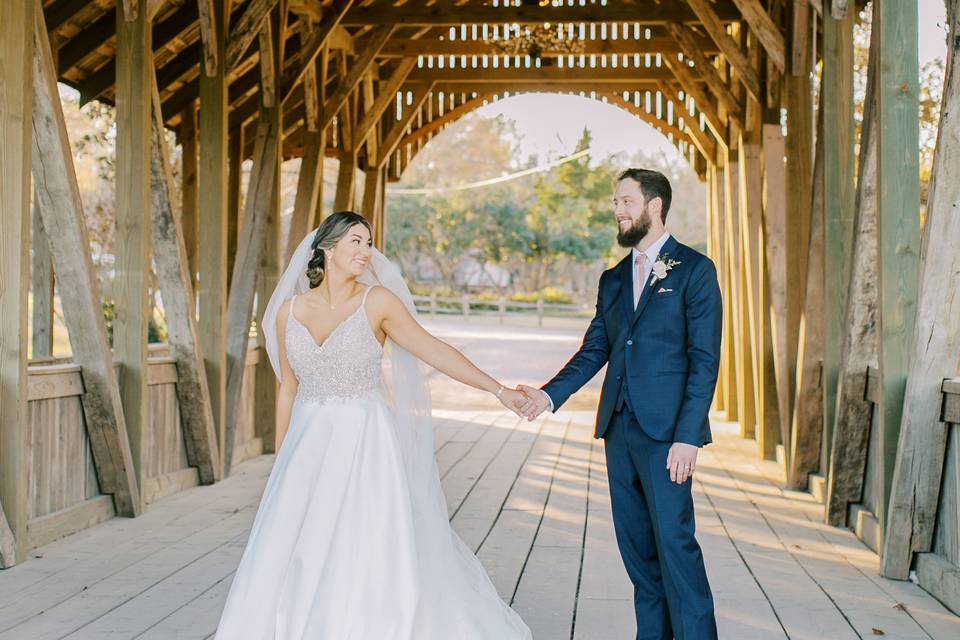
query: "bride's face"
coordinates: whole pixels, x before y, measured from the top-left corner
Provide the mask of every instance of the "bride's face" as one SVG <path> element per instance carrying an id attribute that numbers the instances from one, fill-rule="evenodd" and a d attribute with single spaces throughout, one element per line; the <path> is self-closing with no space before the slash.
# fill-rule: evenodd
<path id="1" fill-rule="evenodd" d="M 372 240 L 369 230 L 363 224 L 356 224 L 349 230 L 345 236 L 338 241 L 328 255 L 335 269 L 357 276 L 363 273 L 370 261 L 371 255 Z"/>

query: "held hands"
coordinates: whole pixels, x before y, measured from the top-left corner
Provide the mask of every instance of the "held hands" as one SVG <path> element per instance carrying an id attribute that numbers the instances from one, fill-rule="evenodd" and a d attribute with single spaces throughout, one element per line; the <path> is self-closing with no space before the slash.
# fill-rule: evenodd
<path id="1" fill-rule="evenodd" d="M 695 469 L 699 448 L 690 444 L 679 442 L 674 442 L 668 452 L 666 469 L 667 468 L 670 475 L 671 481 L 682 484 L 691 477 Z"/>
<path id="2" fill-rule="evenodd" d="M 523 400 L 518 407 L 520 415 L 531 421 L 535 419 L 550 407 L 550 399 L 543 390 L 520 384 L 517 389 L 522 392 Z"/>
<path id="3" fill-rule="evenodd" d="M 549 406 L 549 401 L 543 391 L 521 384 L 517 389 L 504 388 L 496 395 L 502 404 L 520 417 L 524 417 L 531 421 L 535 419 Z"/>

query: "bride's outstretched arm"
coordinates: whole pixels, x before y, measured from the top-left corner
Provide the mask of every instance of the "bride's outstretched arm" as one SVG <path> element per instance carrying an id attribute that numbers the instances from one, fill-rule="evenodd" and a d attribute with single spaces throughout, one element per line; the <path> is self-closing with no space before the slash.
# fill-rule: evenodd
<path id="1" fill-rule="evenodd" d="M 522 393 L 505 387 L 496 380 L 476 366 L 457 349 L 427 332 L 408 311 L 399 298 L 385 288 L 379 287 L 370 294 L 368 303 L 371 319 L 395 343 L 429 365 L 456 380 L 470 386 L 496 395 L 502 404 L 519 415 L 517 405 L 526 398 Z"/>
<path id="2" fill-rule="evenodd" d="M 288 361 L 285 348 L 285 336 L 286 324 L 290 302 L 286 301 L 279 309 L 277 321 L 277 333 L 279 360 L 281 364 L 282 378 L 278 391 L 276 411 L 275 450 L 279 451 L 288 428 L 294 399 L 298 389 L 298 381 Z"/>

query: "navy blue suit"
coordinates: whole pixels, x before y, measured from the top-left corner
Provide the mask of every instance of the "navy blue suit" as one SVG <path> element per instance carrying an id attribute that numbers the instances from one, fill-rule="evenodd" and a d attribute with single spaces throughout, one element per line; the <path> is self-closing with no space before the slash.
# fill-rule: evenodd
<path id="1" fill-rule="evenodd" d="M 709 640 L 717 637 L 712 598 L 695 532 L 691 479 L 682 484 L 671 482 L 665 461 L 672 442 L 703 446 L 711 441 L 708 413 L 715 389 L 719 363 L 722 314 L 720 292 L 714 265 L 708 258 L 669 237 L 659 254 L 678 262 L 661 281 L 647 282 L 636 310 L 633 305 L 633 265 L 631 254 L 601 276 L 595 315 L 587 330 L 580 350 L 543 389 L 550 397 L 555 411 L 607 364 L 594 435 L 605 440 L 613 517 L 620 552 L 633 585 L 639 640 Z"/>

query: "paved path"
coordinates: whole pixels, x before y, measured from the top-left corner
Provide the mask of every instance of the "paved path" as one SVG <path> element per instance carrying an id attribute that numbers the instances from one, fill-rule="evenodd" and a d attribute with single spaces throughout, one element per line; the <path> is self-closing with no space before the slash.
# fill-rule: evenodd
<path id="1" fill-rule="evenodd" d="M 630 587 L 617 554 L 610 517 L 602 442 L 591 439 L 592 412 L 575 408 L 595 402 L 596 382 L 564 412 L 530 423 L 520 421 L 480 394 L 467 393 L 436 375 L 436 449 L 453 526 L 482 559 L 500 593 L 529 623 L 537 640 L 625 640 L 635 636 Z M 807 495 L 780 490 L 778 465 L 757 461 L 755 443 L 738 438 L 736 425 L 715 422 L 716 443 L 705 449 L 695 482 L 699 534 L 717 604 L 721 638 L 735 640 L 782 638 L 819 640 L 876 637 L 947 640 L 960 637 L 960 621 L 914 584 L 883 580 L 877 575 L 878 558 L 848 532 L 819 524 L 821 508 Z M 197 487 L 158 502 L 141 518 L 113 520 L 37 550 L 35 559 L 0 574 L 0 640 L 81 639 L 204 639 L 212 635 L 273 458 L 266 456 L 241 464 L 230 479 L 212 487 Z M 562 364 L 580 341 L 576 333 L 439 322 L 430 325 L 482 365 L 508 381 L 540 382 Z"/>

